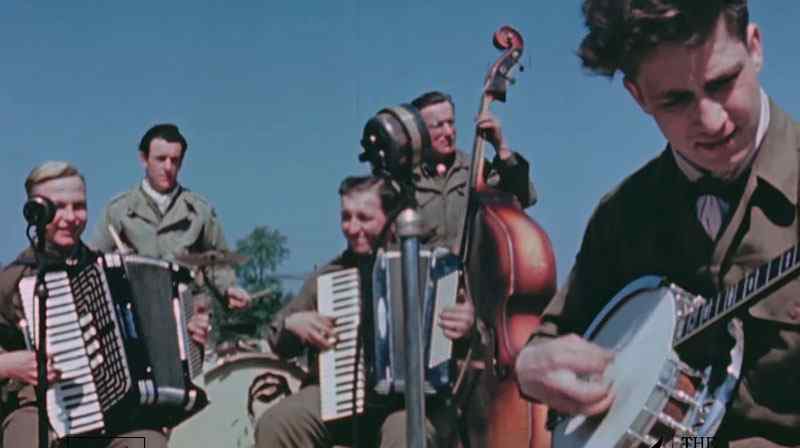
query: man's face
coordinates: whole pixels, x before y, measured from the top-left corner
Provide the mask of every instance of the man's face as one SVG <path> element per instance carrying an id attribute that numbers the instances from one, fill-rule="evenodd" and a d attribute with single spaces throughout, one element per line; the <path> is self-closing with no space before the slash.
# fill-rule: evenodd
<path id="1" fill-rule="evenodd" d="M 454 113 L 452 105 L 447 101 L 430 105 L 421 109 L 420 113 L 427 127 L 431 140 L 431 144 L 433 151 L 433 155 L 437 160 L 441 160 L 452 155 L 455 151 L 456 137 L 456 130 L 454 126 Z"/>
<path id="2" fill-rule="evenodd" d="M 386 222 L 387 218 L 382 208 L 379 195 L 376 189 L 352 192 L 341 197 L 341 224 L 343 234 L 347 240 L 349 248 L 358 255 L 367 255 L 371 253 L 378 237 Z"/>
<path id="3" fill-rule="evenodd" d="M 148 154 L 140 153 L 141 163 L 145 170 L 146 177 L 151 187 L 159 193 L 166 193 L 171 191 L 177 184 L 178 174 L 180 170 L 182 161 L 182 148 L 180 143 L 172 143 L 160 138 L 156 138 L 151 141 Z"/>
<path id="4" fill-rule="evenodd" d="M 718 174 L 731 174 L 754 148 L 760 113 L 760 85 L 757 79 L 763 60 L 760 32 L 754 23 L 748 26 L 746 43 L 730 32 L 724 20 L 721 16 L 715 28 L 703 44 L 691 47 L 663 43 L 647 55 L 641 64 L 636 80 L 625 79 L 625 86 L 646 113 L 652 115 L 672 147 L 697 165 Z"/>
<path id="5" fill-rule="evenodd" d="M 81 178 L 77 176 L 53 179 L 33 187 L 32 194 L 44 197 L 52 201 L 56 207 L 56 213 L 54 219 L 45 227 L 45 240 L 65 252 L 73 248 L 78 243 L 87 221 L 87 209 L 85 185 Z"/>

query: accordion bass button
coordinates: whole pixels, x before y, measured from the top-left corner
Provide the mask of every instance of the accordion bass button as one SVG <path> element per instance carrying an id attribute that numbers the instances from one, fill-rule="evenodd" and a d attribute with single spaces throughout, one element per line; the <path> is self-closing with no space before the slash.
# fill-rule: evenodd
<path id="1" fill-rule="evenodd" d="M 98 340 L 95 340 L 87 346 L 87 351 L 89 355 L 91 355 L 98 351 L 100 349 L 100 345 Z"/>
<path id="2" fill-rule="evenodd" d="M 101 364 L 104 362 L 104 358 L 101 354 L 96 357 L 91 359 L 90 362 L 90 368 L 95 369 Z"/>
<path id="3" fill-rule="evenodd" d="M 79 318 L 79 323 L 81 327 L 85 327 L 86 326 L 93 321 L 93 317 L 92 314 L 86 314 L 80 317 Z"/>
<path id="4" fill-rule="evenodd" d="M 95 327 L 94 326 L 90 326 L 84 333 L 83 335 L 83 339 L 88 342 L 89 340 L 93 338 L 97 335 L 97 331 Z"/>

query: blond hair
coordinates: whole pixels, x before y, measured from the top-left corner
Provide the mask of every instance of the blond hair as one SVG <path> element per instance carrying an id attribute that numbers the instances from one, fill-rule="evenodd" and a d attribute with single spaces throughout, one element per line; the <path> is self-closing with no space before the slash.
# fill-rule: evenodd
<path id="1" fill-rule="evenodd" d="M 77 168 L 68 162 L 62 161 L 47 161 L 34 167 L 25 180 L 25 188 L 26 192 L 29 197 L 33 195 L 33 191 L 35 187 L 51 180 L 76 176 L 80 178 L 85 188 L 86 182 L 84 177 Z"/>

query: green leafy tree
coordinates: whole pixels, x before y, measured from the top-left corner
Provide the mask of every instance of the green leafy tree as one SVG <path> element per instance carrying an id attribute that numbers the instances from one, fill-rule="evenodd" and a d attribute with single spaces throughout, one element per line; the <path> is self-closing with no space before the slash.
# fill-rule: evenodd
<path id="1" fill-rule="evenodd" d="M 248 261 L 235 269 L 240 285 L 256 298 L 247 309 L 239 310 L 228 310 L 217 304 L 212 325 L 213 336 L 217 344 L 251 338 L 260 338 L 262 330 L 280 308 L 285 299 L 280 279 L 275 273 L 280 264 L 289 257 L 288 239 L 276 229 L 265 226 L 256 226 L 252 232 L 236 243 L 236 251 L 240 254 L 248 257 Z"/>

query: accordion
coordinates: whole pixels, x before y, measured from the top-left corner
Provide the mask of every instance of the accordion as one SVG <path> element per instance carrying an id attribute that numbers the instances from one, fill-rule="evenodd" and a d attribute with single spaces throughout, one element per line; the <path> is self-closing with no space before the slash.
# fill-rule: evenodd
<path id="1" fill-rule="evenodd" d="M 404 394 L 405 381 L 403 289 L 401 270 L 401 253 L 397 251 L 381 251 L 377 256 L 372 273 L 372 301 L 362 302 L 362 283 L 358 269 L 354 268 L 318 276 L 318 311 L 324 315 L 334 317 L 337 342 L 334 347 L 319 354 L 319 361 L 322 417 L 325 422 L 363 412 L 367 384 L 377 395 Z M 422 337 L 425 367 L 425 393 L 434 394 L 449 390 L 452 381 L 451 372 L 452 342 L 435 322 L 443 309 L 456 303 L 460 259 L 441 247 L 434 251 L 420 250 L 419 278 L 423 333 Z M 362 334 L 362 341 L 357 340 L 359 329 L 369 334 Z M 360 345 L 366 340 L 371 341 L 366 348 Z M 362 325 L 362 319 L 367 320 L 370 325 Z"/>
<path id="2" fill-rule="evenodd" d="M 189 271 L 173 263 L 134 255 L 105 254 L 99 257 L 93 263 L 78 269 L 45 273 L 43 286 L 47 292 L 46 305 L 46 351 L 62 374 L 59 380 L 49 385 L 46 396 L 49 423 L 58 438 L 94 432 L 113 432 L 136 416 L 137 422 L 163 426 L 174 426 L 204 408 L 208 403 L 205 392 L 190 381 L 202 371 L 202 350 L 190 341 L 186 326 L 192 311 Z M 38 347 L 38 295 L 34 292 L 36 277 L 24 277 L 19 284 L 25 318 L 23 325 L 30 346 Z"/>

